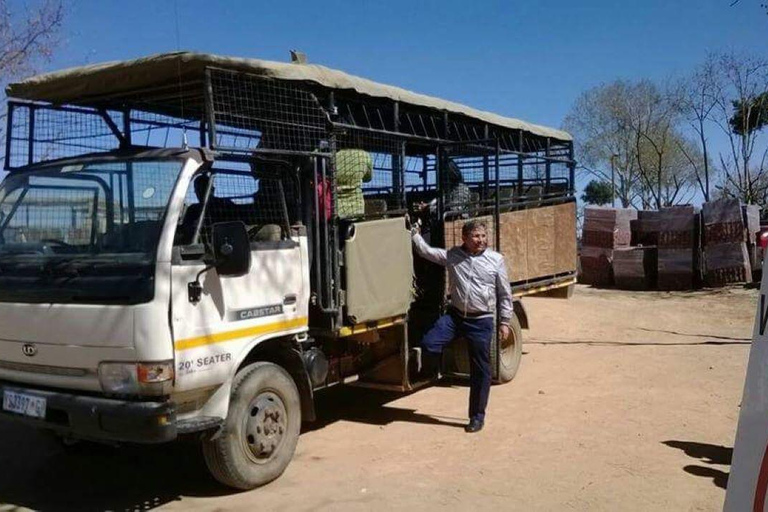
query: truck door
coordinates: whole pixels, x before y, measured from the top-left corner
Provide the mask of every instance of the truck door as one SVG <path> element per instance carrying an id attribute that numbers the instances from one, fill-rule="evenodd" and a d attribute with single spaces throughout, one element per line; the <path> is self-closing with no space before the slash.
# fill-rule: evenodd
<path id="1" fill-rule="evenodd" d="M 306 236 L 295 229 L 291 230 L 283 182 L 278 178 L 256 178 L 248 171 L 214 171 L 209 179 L 207 174 L 198 175 L 190 185 L 177 231 L 172 270 L 172 322 L 176 354 L 177 390 L 182 391 L 220 384 L 232 375 L 233 368 L 245 350 L 260 340 L 284 333 L 306 331 L 309 284 Z M 204 252 L 213 223 L 242 220 L 248 229 L 252 255 L 250 272 L 240 277 L 219 277 L 214 268 L 205 272 Z M 198 303 L 191 301 L 187 286 L 198 277 L 203 290 Z M 205 208 L 200 204 L 208 192 L 208 199 Z"/>

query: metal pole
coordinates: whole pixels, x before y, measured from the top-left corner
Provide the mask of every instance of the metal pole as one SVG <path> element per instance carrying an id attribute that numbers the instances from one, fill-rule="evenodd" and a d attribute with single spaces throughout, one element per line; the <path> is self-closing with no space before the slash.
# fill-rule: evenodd
<path id="1" fill-rule="evenodd" d="M 615 160 L 616 154 L 612 154 L 610 159 L 611 169 L 611 208 L 615 207 Z"/>
<path id="2" fill-rule="evenodd" d="M 551 176 L 551 163 L 550 159 L 551 147 L 551 139 L 547 136 L 546 142 L 545 155 L 546 159 L 545 164 L 545 182 L 544 193 L 548 194 L 550 190 Z"/>
<path id="3" fill-rule="evenodd" d="M 205 106 L 208 131 L 208 147 L 211 149 L 216 149 L 217 143 L 216 134 L 215 111 L 213 96 L 212 76 L 210 68 L 206 68 L 205 73 Z"/>
<path id="4" fill-rule="evenodd" d="M 5 148 L 5 157 L 4 168 L 7 170 L 11 168 L 10 164 L 12 155 L 11 144 L 13 133 L 13 119 L 15 106 L 13 103 L 9 103 L 7 109 L 7 118 Z"/>
<path id="5" fill-rule="evenodd" d="M 568 156 L 569 164 L 568 162 L 569 172 L 569 191 L 570 195 L 575 195 L 575 171 L 574 152 L 573 145 L 572 141 L 569 145 Z"/>
<path id="6" fill-rule="evenodd" d="M 519 130 L 518 148 L 517 173 L 517 194 L 518 198 L 523 196 L 524 187 L 523 183 L 524 177 L 524 167 L 523 155 L 524 135 L 522 130 Z"/>
<path id="7" fill-rule="evenodd" d="M 489 166 L 489 158 L 487 154 L 483 154 L 483 183 L 481 189 L 481 195 L 482 201 L 488 200 L 489 190 L 490 171 Z M 489 128 L 488 124 L 484 124 L 484 137 L 487 141 L 489 138 Z"/>
<path id="8" fill-rule="evenodd" d="M 27 161 L 28 165 L 32 165 L 34 162 L 34 147 L 35 125 L 35 116 L 36 108 L 34 105 L 30 105 L 29 110 L 29 121 L 28 144 L 27 151 L 28 149 Z"/>

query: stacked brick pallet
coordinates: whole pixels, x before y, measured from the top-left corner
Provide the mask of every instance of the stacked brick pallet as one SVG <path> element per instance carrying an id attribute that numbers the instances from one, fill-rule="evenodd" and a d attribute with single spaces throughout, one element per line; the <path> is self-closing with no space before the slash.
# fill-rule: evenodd
<path id="1" fill-rule="evenodd" d="M 751 282 L 751 268 L 747 245 L 749 239 L 742 205 L 738 199 L 723 199 L 703 204 L 702 214 L 704 227 L 705 255 L 705 280 L 707 285 L 716 287 L 739 282 Z"/>
<path id="2" fill-rule="evenodd" d="M 631 221 L 632 241 L 631 246 L 650 246 L 654 247 L 658 245 L 658 238 L 660 229 L 659 224 L 659 220 L 660 212 L 656 211 L 651 211 L 641 210 L 637 212 L 637 219 Z"/>
<path id="3" fill-rule="evenodd" d="M 610 286 L 613 282 L 613 276 L 612 267 L 615 250 L 620 247 L 628 247 L 631 241 L 630 221 L 636 218 L 637 214 L 636 210 L 592 207 L 587 207 L 585 212 L 582 236 L 581 263 L 581 282 L 597 286 Z"/>
<path id="4" fill-rule="evenodd" d="M 613 269 L 615 285 L 620 289 L 637 290 L 646 290 L 655 288 L 657 277 L 657 254 L 656 247 L 644 246 L 619 248 L 614 251 Z"/>
<path id="5" fill-rule="evenodd" d="M 631 248 L 616 251 L 614 255 L 614 278 L 617 288 L 643 290 L 656 288 L 658 257 L 657 248 L 659 232 L 659 211 L 637 211 L 637 219 L 630 221 L 631 231 Z"/>
<path id="6" fill-rule="evenodd" d="M 695 276 L 695 254 L 698 250 L 695 212 L 693 206 L 685 206 L 665 208 L 658 212 L 658 290 L 688 290 L 694 288 Z"/>

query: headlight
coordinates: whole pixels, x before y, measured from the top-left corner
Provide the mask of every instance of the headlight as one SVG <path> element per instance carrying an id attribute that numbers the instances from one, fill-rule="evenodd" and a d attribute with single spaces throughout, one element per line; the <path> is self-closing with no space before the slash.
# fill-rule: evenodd
<path id="1" fill-rule="evenodd" d="M 100 383 L 104 392 L 116 394 L 133 395 L 166 395 L 170 393 L 174 375 L 174 366 L 172 361 L 163 361 L 147 363 L 130 363 L 110 362 L 100 363 L 98 372 Z"/>

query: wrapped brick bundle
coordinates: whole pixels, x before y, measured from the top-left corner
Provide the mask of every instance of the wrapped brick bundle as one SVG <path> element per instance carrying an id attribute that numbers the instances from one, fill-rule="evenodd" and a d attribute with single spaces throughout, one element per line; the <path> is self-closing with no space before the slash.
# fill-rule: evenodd
<path id="1" fill-rule="evenodd" d="M 638 219 L 630 221 L 632 236 L 632 240 L 631 245 L 636 246 L 656 246 L 658 242 L 659 230 L 659 212 L 655 211 L 637 211 Z"/>
<path id="2" fill-rule="evenodd" d="M 742 208 L 743 217 L 747 232 L 747 243 L 746 247 L 749 257 L 750 265 L 754 274 L 760 265 L 758 258 L 757 247 L 758 240 L 757 240 L 760 230 L 760 206 L 756 205 L 744 205 Z"/>
<path id="3" fill-rule="evenodd" d="M 744 205 L 742 208 L 744 223 L 747 229 L 750 241 L 755 242 L 755 236 L 760 230 L 760 206 L 756 205 Z"/>
<path id="4" fill-rule="evenodd" d="M 697 244 L 695 211 L 692 205 L 663 208 L 658 214 L 659 224 L 658 247 L 658 289 L 663 290 L 688 290 L 694 287 L 694 254 Z"/>
<path id="5" fill-rule="evenodd" d="M 745 225 L 742 210 L 742 206 L 739 199 L 733 199 L 727 198 L 704 203 L 702 207 L 702 215 L 704 226 L 704 241 L 707 246 L 720 243 L 745 242 Z"/>
<path id="6" fill-rule="evenodd" d="M 586 207 L 582 235 L 582 246 L 599 247 L 609 249 L 630 245 L 631 237 L 630 221 L 638 217 L 635 209 L 624 209 L 593 207 Z"/>
<path id="7" fill-rule="evenodd" d="M 580 282 L 594 286 L 609 286 L 613 284 L 612 265 L 614 250 L 597 247 L 582 247 L 580 259 L 581 266 L 580 277 Z"/>
<path id="8" fill-rule="evenodd" d="M 640 290 L 644 290 L 654 288 L 656 283 L 657 269 L 657 251 L 655 247 L 637 247 L 621 248 L 614 251 L 613 263 L 614 281 L 616 286 L 621 289 Z"/>
<path id="9" fill-rule="evenodd" d="M 658 243 L 659 247 L 676 248 L 684 248 L 693 247 L 694 241 L 695 212 L 693 206 L 687 205 L 683 206 L 676 206 L 662 209 L 658 214 L 659 230 L 659 238 Z"/>
<path id="10" fill-rule="evenodd" d="M 746 243 L 749 239 L 747 226 L 750 222 L 754 224 L 755 220 L 748 218 L 748 213 L 755 214 L 753 209 L 744 210 L 739 199 L 726 198 L 704 204 L 702 210 L 705 245 L 704 249 L 705 279 L 706 284 L 710 286 L 723 286 L 734 283 L 751 282 L 751 265 L 748 248 Z M 759 209 L 757 215 L 757 222 L 759 227 Z"/>
<path id="11" fill-rule="evenodd" d="M 747 282 L 751 282 L 751 267 L 747 248 L 745 243 L 741 242 L 739 243 L 721 244 L 711 245 L 706 247 L 705 255 L 706 267 L 706 281 L 707 285 L 715 287 L 723 286 L 732 283 Z"/>
<path id="12" fill-rule="evenodd" d="M 693 251 L 689 248 L 666 248 L 658 247 L 658 289 L 667 291 L 678 290 L 689 290 L 693 288 L 694 283 L 693 260 Z"/>

